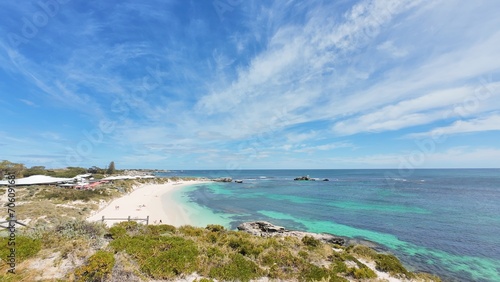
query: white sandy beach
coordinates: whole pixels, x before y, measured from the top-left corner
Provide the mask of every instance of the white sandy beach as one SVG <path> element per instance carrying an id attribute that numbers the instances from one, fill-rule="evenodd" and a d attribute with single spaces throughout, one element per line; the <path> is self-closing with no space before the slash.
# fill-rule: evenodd
<path id="1" fill-rule="evenodd" d="M 149 215 L 149 224 L 160 224 L 160 223 L 173 225 L 177 227 L 184 225 L 190 225 L 191 223 L 187 210 L 173 199 L 173 192 L 186 186 L 204 183 L 206 181 L 181 181 L 179 182 L 171 182 L 163 184 L 148 184 L 139 187 L 129 194 L 112 201 L 98 212 L 86 219 L 89 221 L 101 221 L 103 216 L 106 218 L 122 218 L 125 220 L 106 220 L 105 223 L 109 226 L 121 221 L 126 221 L 129 216 L 133 219 L 136 218 L 145 218 Z"/>

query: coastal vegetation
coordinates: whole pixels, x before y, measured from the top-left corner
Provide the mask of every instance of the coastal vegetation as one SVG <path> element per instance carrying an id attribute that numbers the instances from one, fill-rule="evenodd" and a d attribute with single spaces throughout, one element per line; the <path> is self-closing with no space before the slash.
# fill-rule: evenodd
<path id="1" fill-rule="evenodd" d="M 49 169 L 44 166 L 33 166 L 28 168 L 24 164 L 11 162 L 7 160 L 2 160 L 0 163 L 0 180 L 4 179 L 4 176 L 8 174 L 12 174 L 16 176 L 16 178 L 27 177 L 34 175 L 44 175 L 56 177 L 67 178 L 71 178 L 81 174 L 90 173 L 99 175 L 103 175 L 105 174 L 110 175 L 123 172 L 123 170 L 116 170 L 114 161 L 111 161 L 107 168 L 100 168 L 96 166 L 93 166 L 89 168 L 77 167 L 70 167 L 55 169 Z"/>
<path id="2" fill-rule="evenodd" d="M 376 271 L 388 272 L 394 277 L 409 281 L 439 281 L 439 278 L 426 274 L 413 273 L 405 269 L 394 256 L 378 253 L 368 247 L 357 245 L 348 247 L 324 243 L 311 237 L 300 239 L 293 237 L 274 238 L 258 237 L 239 231 L 227 230 L 219 225 L 209 225 L 205 228 L 188 226 L 176 227 L 169 225 L 142 225 L 133 221 L 119 223 L 110 228 L 98 223 L 90 223 L 79 219 L 69 222 L 60 223 L 52 228 L 45 228 L 41 225 L 29 230 L 25 229 L 20 233 L 17 239 L 19 243 L 18 258 L 21 271 L 14 275 L 5 273 L 6 265 L 3 261 L 0 265 L 0 281 L 30 281 L 44 278 L 45 271 L 32 266 L 48 264 L 53 268 L 65 269 L 64 266 L 73 265 L 58 277 L 59 281 L 141 281 L 177 279 L 195 275 L 198 281 L 248 281 L 265 277 L 276 280 L 297 281 L 354 281 L 378 278 Z M 0 256 L 5 257 L 7 238 L 0 238 Z M 376 269 L 372 269 L 361 260 L 368 260 L 376 263 Z M 47 281 L 55 281 L 47 277 Z"/>
<path id="3" fill-rule="evenodd" d="M 380 278 L 378 272 L 384 272 L 402 280 L 413 281 L 440 281 L 437 277 L 426 274 L 409 272 L 394 255 L 379 253 L 365 246 L 346 246 L 323 242 L 308 235 L 300 239 L 295 237 L 259 237 L 240 231 L 228 230 L 220 225 L 209 225 L 204 228 L 189 226 L 176 227 L 169 225 L 143 225 L 133 221 L 120 223 L 108 228 L 104 224 L 87 222 L 85 218 L 102 204 L 131 191 L 138 185 L 149 183 L 163 183 L 168 181 L 191 180 L 182 178 L 158 179 L 119 180 L 104 184 L 92 191 L 68 189 L 47 185 L 17 187 L 17 206 L 18 220 L 29 223 L 30 228 L 19 228 L 16 240 L 17 246 L 17 275 L 6 274 L 7 265 L 4 260 L 8 251 L 6 233 L 0 231 L 0 281 L 144 281 L 177 279 L 191 277 L 191 281 L 248 281 L 264 277 L 279 281 L 360 281 Z"/>

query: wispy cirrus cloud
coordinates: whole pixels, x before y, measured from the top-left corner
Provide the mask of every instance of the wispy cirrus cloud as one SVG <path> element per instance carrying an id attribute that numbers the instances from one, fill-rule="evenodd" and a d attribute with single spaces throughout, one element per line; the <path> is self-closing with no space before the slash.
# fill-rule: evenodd
<path id="1" fill-rule="evenodd" d="M 385 106 L 365 114 L 337 122 L 333 127 L 333 131 L 340 135 L 350 135 L 362 132 L 377 132 L 390 131 L 413 126 L 425 124 L 451 116 L 446 114 L 453 109 L 453 105 L 459 105 L 468 97 L 473 97 L 474 93 L 474 88 L 467 86 L 463 87 L 442 90 L 430 93 L 411 99 L 404 100 L 392 105 Z"/>
<path id="2" fill-rule="evenodd" d="M 448 126 L 440 127 L 435 128 L 427 132 L 416 133 L 408 134 L 407 137 L 412 138 L 418 138 L 449 135 L 465 133 L 470 133 L 490 131 L 500 131 L 500 113 L 494 113 L 489 115 L 482 117 L 464 120 L 459 120 L 455 122 Z"/>

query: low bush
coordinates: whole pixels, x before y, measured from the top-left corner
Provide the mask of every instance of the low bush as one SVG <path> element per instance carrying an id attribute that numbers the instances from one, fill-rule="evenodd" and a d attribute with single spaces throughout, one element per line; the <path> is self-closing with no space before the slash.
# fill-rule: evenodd
<path id="1" fill-rule="evenodd" d="M 60 236 L 71 239 L 81 237 L 85 237 L 89 239 L 94 239 L 99 238 L 103 236 L 105 232 L 105 228 L 103 224 L 99 223 L 91 223 L 84 220 L 71 220 L 66 222 L 60 223 L 54 227 L 54 231 Z"/>
<path id="2" fill-rule="evenodd" d="M 226 281 L 249 281 L 256 278 L 260 277 L 263 273 L 263 272 L 256 263 L 250 260 L 246 259 L 243 255 L 239 254 L 232 254 L 229 259 L 227 263 L 211 269 L 209 273 L 209 276 L 216 279 Z"/>
<path id="3" fill-rule="evenodd" d="M 65 202 L 70 201 L 76 201 L 78 200 L 86 202 L 93 200 L 108 199 L 113 196 L 104 189 L 92 190 L 85 190 L 69 189 L 49 187 L 44 189 L 39 192 L 39 196 L 44 199 L 53 200 L 57 200 Z"/>
<path id="4" fill-rule="evenodd" d="M 147 234 L 149 234 L 155 236 L 161 235 L 167 233 L 172 233 L 172 234 L 176 232 L 176 230 L 175 226 L 164 224 L 166 225 L 147 225 L 145 230 Z"/>
<path id="5" fill-rule="evenodd" d="M 241 254 L 245 256 L 249 256 L 256 257 L 265 249 L 258 243 L 260 242 L 254 242 L 250 239 L 252 238 L 247 238 L 239 236 L 230 235 L 227 239 L 227 245 L 232 249 Z"/>
<path id="6" fill-rule="evenodd" d="M 303 244 L 310 247 L 317 247 L 321 245 L 321 243 L 320 241 L 316 239 L 311 236 L 304 236 L 301 241 L 302 241 Z"/>
<path id="7" fill-rule="evenodd" d="M 199 253 L 197 247 L 193 241 L 174 236 L 170 237 L 162 236 L 158 237 L 150 236 L 140 236 L 130 237 L 124 236 L 113 241 L 110 245 L 116 251 L 124 251 L 135 258 L 141 269 L 148 275 L 155 279 L 169 279 L 181 274 L 190 274 L 196 269 L 197 263 L 197 257 Z"/>
<path id="8" fill-rule="evenodd" d="M 350 275 L 352 276 L 356 279 L 369 279 L 376 278 L 377 276 L 375 272 L 369 268 L 365 266 L 366 267 L 356 268 L 349 268 L 347 272 L 349 276 Z"/>
<path id="9" fill-rule="evenodd" d="M 305 264 L 300 273 L 299 277 L 300 281 L 321 281 L 329 277 L 332 274 L 326 268 L 317 266 L 313 264 L 308 263 L 306 264 Z"/>
<path id="10" fill-rule="evenodd" d="M 354 246 L 350 246 L 348 249 L 349 252 L 355 254 L 356 254 L 362 257 L 373 259 L 375 259 L 377 255 L 377 252 L 371 248 L 367 246 L 360 245 L 356 245 Z"/>
<path id="11" fill-rule="evenodd" d="M 393 275 L 396 275 L 401 274 L 409 278 L 413 277 L 413 275 L 408 271 L 394 255 L 384 254 L 377 254 L 375 260 L 376 265 L 376 269 L 384 272 L 388 272 Z"/>
<path id="12" fill-rule="evenodd" d="M 213 232 L 220 232 L 225 230 L 225 228 L 221 225 L 213 224 L 209 224 L 211 225 L 207 225 L 206 229 Z"/>
<path id="13" fill-rule="evenodd" d="M 111 226 L 113 227 L 109 228 L 109 233 L 113 239 L 117 239 L 123 237 L 123 236 L 127 236 L 127 231 L 124 227 L 120 226 Z"/>
<path id="14" fill-rule="evenodd" d="M 338 273 L 346 273 L 348 269 L 347 265 L 342 261 L 340 260 L 336 260 L 336 261 L 332 263 L 331 268 L 333 272 Z"/>
<path id="15" fill-rule="evenodd" d="M 268 277 L 275 279 L 285 279 L 285 280 L 294 278 L 301 268 L 302 269 L 305 262 L 303 259 L 292 254 L 292 252 L 288 249 L 267 249 L 259 256 L 258 260 L 261 265 L 269 267 L 269 272 Z"/>
<path id="16" fill-rule="evenodd" d="M 112 271 L 113 267 L 115 263 L 115 259 L 112 253 L 99 250 L 95 254 L 90 257 L 85 265 L 80 267 L 76 269 L 75 273 L 76 281 L 80 281 L 84 282 L 91 281 L 104 281 L 108 278 Z"/>
<path id="17" fill-rule="evenodd" d="M 182 226 L 177 229 L 178 231 L 179 232 L 185 235 L 190 236 L 196 237 L 201 236 L 204 232 L 204 230 L 200 228 L 192 227 L 194 226 L 184 225 L 186 226 Z"/>
<path id="18" fill-rule="evenodd" d="M 15 243 L 15 245 L 9 245 L 9 239 L 4 237 L 0 237 L 0 258 L 5 261 L 10 253 L 10 249 L 13 248 L 16 250 L 15 254 L 17 263 L 34 256 L 41 250 L 42 244 L 41 240 L 17 235 L 14 241 L 10 241 Z"/>

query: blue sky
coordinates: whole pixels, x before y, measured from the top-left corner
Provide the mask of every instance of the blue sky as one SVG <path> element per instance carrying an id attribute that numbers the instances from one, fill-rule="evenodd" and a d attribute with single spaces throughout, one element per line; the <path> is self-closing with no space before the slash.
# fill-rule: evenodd
<path id="1" fill-rule="evenodd" d="M 445 167 L 500 167 L 500 1 L 488 1 L 396 1 L 243 1 L 239 0 L 191 1 L 103 1 L 39 0 L 33 1 L 1 1 L 0 10 L 0 159 L 50 167 L 106 165 L 113 160 L 118 168 L 206 169 L 293 168 L 396 168 L 405 169 Z"/>

